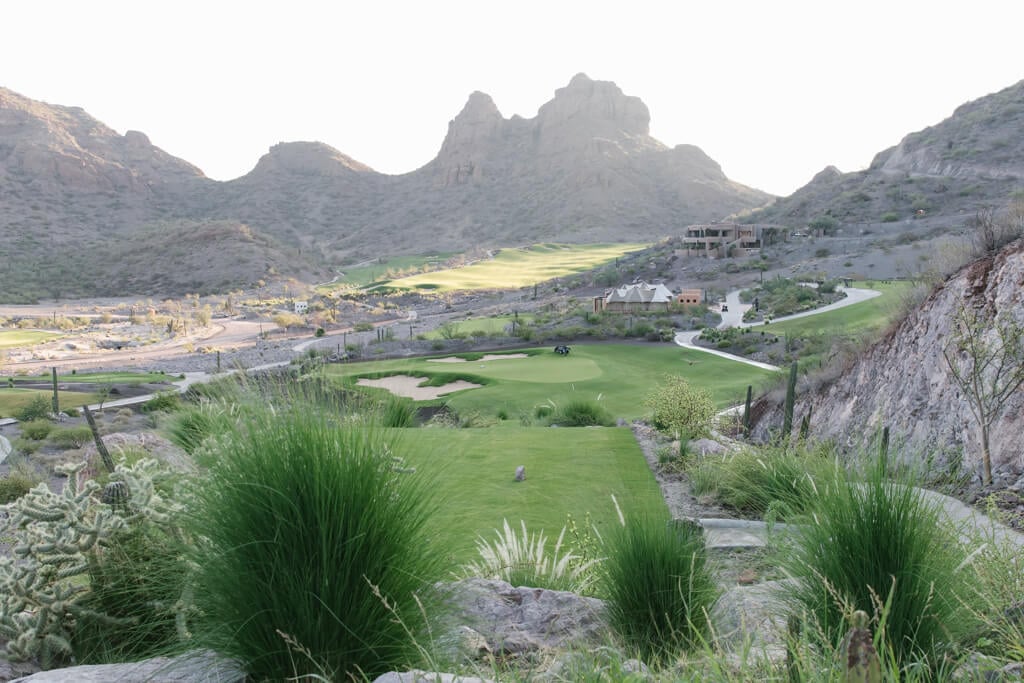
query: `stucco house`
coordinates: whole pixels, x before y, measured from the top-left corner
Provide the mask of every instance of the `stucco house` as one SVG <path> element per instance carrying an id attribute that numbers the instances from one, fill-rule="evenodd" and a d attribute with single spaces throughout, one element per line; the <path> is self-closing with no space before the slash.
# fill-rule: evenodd
<path id="1" fill-rule="evenodd" d="M 595 297 L 594 304 L 595 312 L 606 311 L 617 312 L 668 311 L 669 307 L 676 299 L 672 292 L 663 284 L 656 284 L 652 285 L 642 281 L 637 283 L 623 286 L 613 289 L 604 297 Z"/>

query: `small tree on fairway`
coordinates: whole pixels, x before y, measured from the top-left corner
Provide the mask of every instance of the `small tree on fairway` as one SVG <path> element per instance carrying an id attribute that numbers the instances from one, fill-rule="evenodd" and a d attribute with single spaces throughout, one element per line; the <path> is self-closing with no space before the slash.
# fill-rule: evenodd
<path id="1" fill-rule="evenodd" d="M 1024 328 L 1014 321 L 960 307 L 955 316 L 952 338 L 942 351 L 954 380 L 966 397 L 971 411 L 981 430 L 983 481 L 986 485 L 992 483 L 992 471 L 989 439 L 991 426 L 1000 415 L 1007 401 L 1024 383 Z"/>
<path id="2" fill-rule="evenodd" d="M 671 432 L 678 438 L 685 436 L 698 436 L 706 432 L 715 413 L 715 405 L 709 392 L 705 389 L 692 387 L 684 377 L 675 375 L 667 375 L 664 382 L 655 389 L 644 401 L 644 405 L 652 410 L 652 422 L 656 428 Z"/>

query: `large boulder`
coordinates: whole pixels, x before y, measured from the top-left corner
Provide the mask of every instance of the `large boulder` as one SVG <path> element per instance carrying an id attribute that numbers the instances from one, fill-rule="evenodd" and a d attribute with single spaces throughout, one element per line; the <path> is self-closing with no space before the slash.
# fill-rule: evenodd
<path id="1" fill-rule="evenodd" d="M 545 649 L 595 646 L 607 639 L 607 628 L 604 619 L 604 604 L 601 600 L 581 596 L 568 592 L 526 587 L 514 587 L 502 581 L 471 578 L 454 583 L 445 588 L 451 611 L 453 642 L 465 643 L 465 631 L 459 627 L 467 627 L 482 636 L 491 652 L 498 654 L 519 654 Z"/>

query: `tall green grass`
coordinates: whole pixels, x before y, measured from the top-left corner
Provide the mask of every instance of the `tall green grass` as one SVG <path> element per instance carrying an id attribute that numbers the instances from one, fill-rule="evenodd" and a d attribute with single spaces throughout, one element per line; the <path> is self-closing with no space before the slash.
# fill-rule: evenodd
<path id="1" fill-rule="evenodd" d="M 640 515 L 630 517 L 625 524 L 606 537 L 604 568 L 604 593 L 610 625 L 629 648 L 636 651 L 644 661 L 659 662 L 687 650 L 699 648 L 706 639 L 710 609 L 717 597 L 716 584 L 708 567 L 704 540 L 699 528 Z"/>
<path id="2" fill-rule="evenodd" d="M 854 610 L 862 610 L 875 618 L 870 628 L 878 634 L 879 651 L 888 653 L 897 668 L 916 667 L 935 671 L 977 623 L 965 604 L 972 578 L 970 566 L 961 566 L 966 557 L 954 531 L 945 524 L 939 508 L 914 487 L 887 479 L 884 461 L 871 466 L 863 482 L 836 476 L 827 494 L 815 497 L 800 524 L 792 546 L 781 555 L 782 568 L 797 582 L 783 594 L 794 614 L 805 620 L 807 629 L 824 645 L 837 643 L 848 628 L 847 620 Z"/>
<path id="3" fill-rule="evenodd" d="M 551 420 L 555 424 L 568 427 L 595 426 L 613 426 L 615 422 L 611 414 L 597 402 L 584 399 L 574 399 L 569 401 L 564 405 L 558 408 Z"/>
<path id="4" fill-rule="evenodd" d="M 791 448 L 766 446 L 756 449 L 750 448 L 731 453 L 706 455 L 694 464 L 689 472 L 693 492 L 697 495 L 712 495 L 725 505 L 748 515 L 765 515 L 770 512 L 783 519 L 803 512 L 832 481 L 837 463 L 833 453 L 825 447 Z"/>
<path id="5" fill-rule="evenodd" d="M 440 577 L 439 553 L 423 532 L 433 504 L 429 483 L 421 474 L 399 473 L 393 455 L 399 454 L 395 434 L 362 420 L 336 418 L 335 414 L 300 401 L 279 401 L 276 409 L 265 405 L 246 414 L 219 438 L 205 442 L 203 459 L 211 465 L 199 482 L 193 519 L 195 532 L 202 541 L 195 559 L 198 570 L 195 602 L 206 618 L 198 630 L 200 642 L 241 661 L 255 681 L 327 673 L 334 680 L 369 677 L 412 663 L 417 649 L 411 636 L 425 629 L 425 612 L 417 600 L 425 599 L 434 580 Z"/>

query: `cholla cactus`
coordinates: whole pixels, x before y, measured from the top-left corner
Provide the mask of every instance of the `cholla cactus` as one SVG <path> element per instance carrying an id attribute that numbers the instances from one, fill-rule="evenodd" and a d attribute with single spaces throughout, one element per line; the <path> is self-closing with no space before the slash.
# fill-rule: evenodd
<path id="1" fill-rule="evenodd" d="M 60 494 L 52 492 L 46 484 L 40 484 L 20 499 L 0 508 L 5 514 L 0 520 L 0 536 L 13 537 L 11 556 L 0 557 L 0 636 L 8 639 L 7 655 L 13 659 L 39 658 L 44 667 L 55 666 L 70 657 L 75 619 L 86 614 L 111 623 L 118 621 L 82 607 L 81 599 L 89 590 L 87 577 L 90 558 L 94 558 L 101 548 L 142 519 L 167 524 L 179 507 L 158 496 L 153 485 L 157 461 L 145 459 L 130 467 L 118 466 L 112 480 L 124 482 L 129 492 L 128 504 L 120 511 L 100 502 L 95 494 L 100 486 L 93 480 L 81 481 L 79 474 L 86 463 L 65 466 L 62 471 L 69 477 Z"/>

